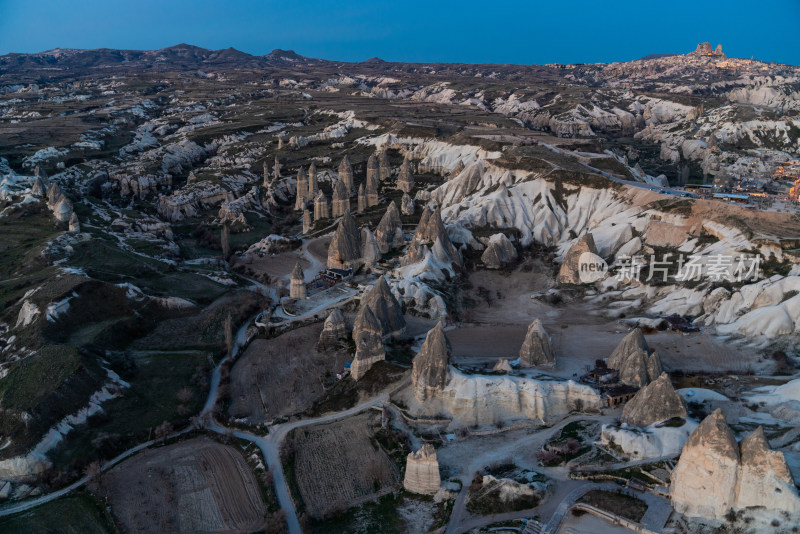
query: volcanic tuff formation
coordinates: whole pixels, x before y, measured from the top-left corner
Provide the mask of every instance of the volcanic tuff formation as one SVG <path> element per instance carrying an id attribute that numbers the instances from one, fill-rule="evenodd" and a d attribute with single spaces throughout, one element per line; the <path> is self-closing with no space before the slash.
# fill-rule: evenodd
<path id="1" fill-rule="evenodd" d="M 380 173 L 378 161 L 374 154 L 369 156 L 367 161 L 366 168 L 366 174 L 365 183 L 374 182 L 376 185 L 380 180 Z"/>
<path id="2" fill-rule="evenodd" d="M 350 211 L 349 189 L 346 183 L 340 179 L 336 183 L 333 188 L 332 209 L 332 217 L 342 217 L 345 213 Z"/>
<path id="3" fill-rule="evenodd" d="M 337 346 L 340 340 L 347 338 L 348 334 L 346 322 L 342 313 L 337 307 L 330 312 L 323 325 L 323 329 L 320 335 L 319 346 L 322 350 L 329 350 Z"/>
<path id="4" fill-rule="evenodd" d="M 308 176 L 308 199 L 314 199 L 319 191 L 317 173 L 316 165 L 312 162 L 309 167 Z"/>
<path id="5" fill-rule="evenodd" d="M 398 177 L 397 184 L 398 189 L 406 193 L 410 193 L 414 186 L 414 177 L 411 168 L 411 162 L 409 157 L 406 157 L 402 163 Z"/>
<path id="6" fill-rule="evenodd" d="M 410 492 L 420 494 L 435 494 L 440 488 L 441 483 L 437 456 L 434 447 L 429 443 L 425 443 L 419 450 L 408 454 L 407 459 L 406 471 L 404 481 L 404 489 Z"/>
<path id="7" fill-rule="evenodd" d="M 378 166 L 378 177 L 380 181 L 387 180 L 391 177 L 391 169 L 390 164 L 388 159 L 388 155 L 385 149 L 382 149 L 377 152 Z"/>
<path id="8" fill-rule="evenodd" d="M 364 191 L 365 197 L 366 207 L 371 207 L 375 206 L 379 203 L 378 192 L 379 183 L 377 171 L 367 175 L 367 177 Z"/>
<path id="9" fill-rule="evenodd" d="M 579 257 L 585 252 L 590 252 L 594 254 L 599 254 L 592 234 L 587 232 L 572 245 L 565 256 L 559 271 L 557 279 L 558 283 L 578 284 L 582 283 L 579 276 Z"/>
<path id="10" fill-rule="evenodd" d="M 441 217 L 441 209 L 432 210 L 426 207 L 421 216 L 411 243 L 401 262 L 404 266 L 419 262 L 424 258 L 428 250 L 433 251 L 440 262 L 461 265 L 461 256 L 451 241 Z"/>
<path id="11" fill-rule="evenodd" d="M 353 169 L 348 156 L 345 156 L 341 161 L 338 167 L 338 179 L 344 184 L 347 197 L 349 197 L 354 192 L 354 186 Z"/>
<path id="12" fill-rule="evenodd" d="M 784 511 L 793 522 L 800 518 L 800 498 L 782 452 L 770 450 L 761 427 L 742 438 L 741 445 L 737 443 L 719 408 L 701 423 L 687 441 L 671 477 L 670 496 L 675 510 L 688 516 L 721 521 L 730 510 L 743 510 L 747 513 L 757 513 L 760 508 L 768 513 L 767 519 L 782 517 Z"/>
<path id="13" fill-rule="evenodd" d="M 343 269 L 354 268 L 360 266 L 361 250 L 361 242 L 360 233 L 353 219 L 349 213 L 345 213 L 338 225 L 328 249 L 327 267 Z"/>
<path id="14" fill-rule="evenodd" d="M 492 370 L 495 372 L 504 373 L 508 373 L 512 371 L 512 368 L 508 360 L 501 357 L 494 365 Z"/>
<path id="15" fill-rule="evenodd" d="M 624 407 L 621 422 L 630 426 L 643 427 L 675 417 L 688 418 L 687 408 L 683 398 L 675 391 L 667 374 L 663 372 L 658 378 L 641 389 Z"/>
<path id="16" fill-rule="evenodd" d="M 528 327 L 525 339 L 522 346 L 519 354 L 521 367 L 528 367 L 546 365 L 554 365 L 556 362 L 556 355 L 551 346 L 551 341 L 549 336 L 543 326 L 541 320 L 537 318 Z"/>
<path id="17" fill-rule="evenodd" d="M 80 232 L 80 223 L 77 214 L 73 212 L 69 220 L 69 231 L 77 233 Z"/>
<path id="18" fill-rule="evenodd" d="M 449 342 L 445 334 L 443 324 L 439 321 L 435 327 L 428 332 L 419 352 L 414 358 L 411 378 L 415 398 L 420 402 L 430 398 L 445 387 L 450 379 L 451 375 L 449 364 L 451 350 Z"/>
<path id="19" fill-rule="evenodd" d="M 517 259 L 517 251 L 504 233 L 498 233 L 490 237 L 488 246 L 482 255 L 481 260 L 487 268 L 494 269 L 498 269 L 508 264 Z"/>
<path id="20" fill-rule="evenodd" d="M 660 359 L 655 351 L 651 352 L 647 344 L 641 329 L 637 327 L 630 332 L 619 344 L 608 359 L 607 364 L 609 368 L 617 370 L 621 381 L 631 386 L 642 387 L 658 377 L 663 371 Z"/>
<path id="21" fill-rule="evenodd" d="M 296 299 L 302 299 L 306 298 L 306 287 L 304 279 L 304 274 L 298 261 L 291 274 L 290 281 L 290 297 Z"/>
<path id="22" fill-rule="evenodd" d="M 381 253 L 386 254 L 393 248 L 403 244 L 403 239 L 402 224 L 396 204 L 392 201 L 378 225 L 375 231 L 375 238 Z"/>
<path id="23" fill-rule="evenodd" d="M 361 229 L 361 261 L 368 266 L 373 266 L 381 260 L 382 256 L 374 235 L 370 229 L 366 226 Z"/>
<path id="24" fill-rule="evenodd" d="M 327 199 L 322 191 L 319 191 L 316 196 L 314 200 L 314 220 L 317 221 L 322 219 L 326 219 L 330 217 L 329 207 Z"/>
<path id="25" fill-rule="evenodd" d="M 361 300 L 359 310 L 354 322 L 353 335 L 362 329 L 361 323 L 365 320 L 364 315 L 367 309 L 371 310 L 374 314 L 381 327 L 382 337 L 402 335 L 405 331 L 406 325 L 401 306 L 391 291 L 384 277 L 380 276 L 370 290 L 365 293 Z"/>
<path id="26" fill-rule="evenodd" d="M 363 182 L 359 187 L 357 195 L 357 209 L 358 213 L 362 213 L 366 210 L 367 206 L 367 202 L 366 195 Z"/>
<path id="27" fill-rule="evenodd" d="M 350 371 L 353 378 L 357 380 L 364 376 L 364 375 L 374 363 L 385 359 L 385 352 L 383 342 L 383 337 L 381 331 L 381 326 L 370 308 L 366 307 L 363 313 L 359 314 L 360 320 L 356 321 L 358 330 L 354 330 L 353 336 L 356 347 L 356 353 L 351 365 Z"/>
<path id="28" fill-rule="evenodd" d="M 415 202 L 413 198 L 408 194 L 404 193 L 401 202 L 401 211 L 403 215 L 413 215 L 415 210 Z"/>
<path id="29" fill-rule="evenodd" d="M 308 198 L 308 182 L 305 171 L 302 167 L 297 170 L 296 187 L 296 200 L 295 209 L 300 210 L 304 209 Z"/>

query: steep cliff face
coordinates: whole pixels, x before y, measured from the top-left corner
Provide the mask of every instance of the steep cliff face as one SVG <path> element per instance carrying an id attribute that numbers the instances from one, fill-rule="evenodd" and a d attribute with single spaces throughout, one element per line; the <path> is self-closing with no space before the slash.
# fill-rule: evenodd
<path id="1" fill-rule="evenodd" d="M 721 518 L 735 505 L 735 491 L 739 465 L 739 450 L 738 445 L 719 408 L 704 420 L 686 442 L 679 461 L 671 477 L 670 494 L 673 505 L 678 512 L 694 517 Z"/>
<path id="2" fill-rule="evenodd" d="M 604 405 L 600 394 L 590 387 L 570 381 L 543 381 L 511 376 L 495 376 L 465 375 L 450 368 L 448 381 L 443 387 L 427 389 L 425 398 L 417 397 L 418 401 L 426 401 L 415 409 L 421 414 L 429 416 L 444 414 L 461 424 L 489 425 L 501 421 L 523 420 L 548 420 L 565 415 L 573 410 L 599 409 Z"/>
<path id="3" fill-rule="evenodd" d="M 356 345 L 356 353 L 351 365 L 351 375 L 355 380 L 359 380 L 371 368 L 374 363 L 385 359 L 385 352 L 381 330 L 381 326 L 372 311 L 367 307 L 361 317 L 358 328 L 353 337 Z"/>
<path id="4" fill-rule="evenodd" d="M 417 451 L 408 454 L 407 458 L 406 471 L 404 479 L 404 489 L 413 493 L 433 495 L 440 489 L 441 483 L 438 460 L 435 450 L 431 444 L 426 443 Z"/>
<path id="5" fill-rule="evenodd" d="M 673 505 L 677 511 L 691 517 L 721 520 L 731 510 L 741 510 L 759 520 L 789 519 L 790 523 L 800 520 L 800 498 L 782 452 L 770 450 L 761 427 L 746 435 L 738 445 L 720 409 L 718 409 L 700 424 L 685 445 L 678 463 L 672 474 L 670 494 Z"/>
<path id="6" fill-rule="evenodd" d="M 319 346 L 321 350 L 329 350 L 337 346 L 341 340 L 348 337 L 347 325 L 341 310 L 335 308 L 330 312 L 323 325 L 323 329 L 320 335 Z"/>
<path id="7" fill-rule="evenodd" d="M 543 365 L 547 366 L 556 364 L 556 355 L 551 345 L 551 340 L 540 319 L 537 318 L 529 325 L 526 336 L 519 354 L 520 360 L 520 366 L 525 367 L 541 366 Z"/>
<path id="8" fill-rule="evenodd" d="M 354 322 L 354 334 L 359 330 L 369 308 L 379 323 L 383 337 L 401 335 L 405 332 L 406 322 L 402 312 L 402 308 L 389 287 L 385 277 L 380 276 L 375 283 L 364 295 L 361 301 L 358 313 Z"/>
<path id="9" fill-rule="evenodd" d="M 337 268 L 344 269 L 357 267 L 360 265 L 361 251 L 361 235 L 353 219 L 349 213 L 345 213 L 338 225 L 328 249 L 327 267 L 332 268 Z"/>
<path id="10" fill-rule="evenodd" d="M 738 508 L 761 507 L 771 510 L 785 511 L 796 517 L 800 517 L 800 499 L 792 476 L 790 472 L 783 453 L 771 450 L 764 435 L 763 429 L 760 425 L 756 430 L 745 436 L 740 442 L 741 464 L 736 490 L 736 503 Z"/>
<path id="11" fill-rule="evenodd" d="M 662 374 L 662 367 L 660 359 L 655 351 L 650 351 L 641 329 L 637 327 L 632 330 L 620 343 L 608 359 L 608 367 L 619 371 L 619 379 L 626 384 L 638 387 L 643 387 Z"/>
<path id="12" fill-rule="evenodd" d="M 624 406 L 621 422 L 630 426 L 643 427 L 675 417 L 686 418 L 688 414 L 685 402 L 675 390 L 667 374 L 663 372 L 657 379 L 644 387 Z"/>
<path id="13" fill-rule="evenodd" d="M 449 365 L 451 348 L 444 332 L 443 324 L 439 321 L 434 328 L 429 331 L 418 353 L 414 358 L 411 378 L 414 396 L 417 401 L 422 402 L 435 396 L 444 389 L 449 382 L 453 373 Z"/>

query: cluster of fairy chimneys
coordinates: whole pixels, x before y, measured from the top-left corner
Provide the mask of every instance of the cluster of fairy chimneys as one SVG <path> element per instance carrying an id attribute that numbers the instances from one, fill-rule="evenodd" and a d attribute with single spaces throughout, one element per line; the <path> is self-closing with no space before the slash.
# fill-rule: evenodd
<path id="1" fill-rule="evenodd" d="M 406 324 L 400 303 L 392 292 L 385 278 L 381 276 L 371 288 L 363 295 L 352 329 L 352 338 L 355 342 L 356 352 L 350 368 L 351 376 L 356 380 L 360 380 L 374 364 L 385 359 L 385 340 L 403 335 L 406 329 Z M 343 314 L 338 309 L 334 309 L 325 320 L 319 342 L 319 349 L 328 350 L 336 347 L 341 340 L 348 337 L 349 332 Z"/>
<path id="2" fill-rule="evenodd" d="M 637 327 L 632 330 L 619 344 L 607 360 L 607 366 L 618 372 L 618 377 L 621 382 L 639 388 L 643 387 L 660 377 L 663 372 L 661 361 L 657 353 L 649 348 L 641 329 Z"/>
<path id="3" fill-rule="evenodd" d="M 675 510 L 687 516 L 721 521 L 739 513 L 758 515 L 758 519 L 765 519 L 773 526 L 789 527 L 786 532 L 800 520 L 800 498 L 791 473 L 782 452 L 771 450 L 761 427 L 749 433 L 738 444 L 721 410 L 718 409 L 702 421 L 684 445 L 679 461 L 671 475 L 670 498 Z"/>
<path id="4" fill-rule="evenodd" d="M 315 163 L 311 163 L 307 170 L 302 167 L 297 171 L 295 191 L 295 209 L 303 212 L 303 233 L 309 232 L 314 222 L 343 216 L 352 211 L 351 200 L 355 195 L 355 206 L 358 214 L 380 204 L 379 191 L 380 183 L 391 179 L 392 171 L 386 150 L 382 149 L 369 157 L 366 167 L 366 175 L 364 181 L 356 188 L 353 167 L 348 156 L 343 157 L 335 174 L 327 171 L 332 183 L 330 200 L 320 188 L 319 183 L 320 174 Z M 415 208 L 413 199 L 410 195 L 415 183 L 410 154 L 406 156 L 399 170 L 396 182 L 396 188 L 404 193 L 401 202 L 401 209 L 404 214 L 413 214 Z M 264 187 L 270 187 L 274 179 L 280 178 L 281 168 L 276 156 L 272 173 L 265 161 L 264 166 Z"/>
<path id="5" fill-rule="evenodd" d="M 399 210 L 394 202 L 391 202 L 374 232 L 366 225 L 359 230 L 349 212 L 345 213 L 338 224 L 328 250 L 327 263 L 328 268 L 355 269 L 363 265 L 371 266 L 380 260 L 383 255 L 405 244 Z M 423 212 L 407 251 L 401 259 L 401 265 L 409 265 L 421 261 L 429 254 L 434 254 L 441 264 L 461 265 L 461 257 L 448 235 L 439 210 L 426 207 Z"/>
<path id="6" fill-rule="evenodd" d="M 35 175 L 30 194 L 35 197 L 45 199 L 48 207 L 52 211 L 54 216 L 59 223 L 67 224 L 70 232 L 80 232 L 80 226 L 78 218 L 74 212 L 72 203 L 64 194 L 59 185 L 55 182 L 50 182 L 46 173 L 38 164 L 35 169 Z"/>

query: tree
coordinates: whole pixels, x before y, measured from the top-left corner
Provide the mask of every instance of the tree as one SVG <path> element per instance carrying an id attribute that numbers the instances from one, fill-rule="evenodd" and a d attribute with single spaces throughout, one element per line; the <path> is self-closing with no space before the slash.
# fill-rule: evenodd
<path id="1" fill-rule="evenodd" d="M 224 259 L 227 260 L 230 254 L 229 233 L 229 229 L 227 224 L 224 224 L 222 228 L 221 235 L 221 247 Z"/>
<path id="2" fill-rule="evenodd" d="M 103 481 L 101 476 L 102 474 L 101 464 L 99 460 L 94 460 L 85 467 L 84 474 L 89 478 L 88 485 L 91 490 L 97 494 L 103 493 L 104 486 Z"/>
<path id="3" fill-rule="evenodd" d="M 155 428 L 155 435 L 156 441 L 160 441 L 165 442 L 167 438 L 173 431 L 173 425 L 167 421 L 164 421 L 163 423 Z"/>

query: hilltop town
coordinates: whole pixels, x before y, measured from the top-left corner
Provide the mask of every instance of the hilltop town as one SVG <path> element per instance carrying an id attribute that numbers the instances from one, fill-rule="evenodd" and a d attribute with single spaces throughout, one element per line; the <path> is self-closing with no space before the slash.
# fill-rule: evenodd
<path id="1" fill-rule="evenodd" d="M 800 67 L 727 57 L 720 46 L 702 43 L 692 52 L 607 64 L 479 65 L 328 61 L 281 50 L 262 56 L 182 45 L 156 51 L 58 50 L 0 58 L 0 531 L 21 532 L 62 524 L 72 532 L 665 532 L 794 532 L 800 521 L 800 337 Z"/>

